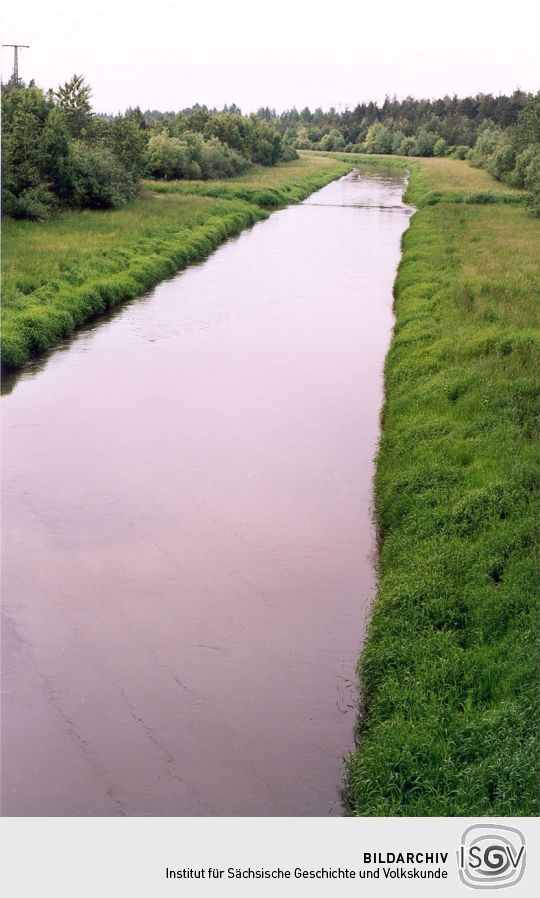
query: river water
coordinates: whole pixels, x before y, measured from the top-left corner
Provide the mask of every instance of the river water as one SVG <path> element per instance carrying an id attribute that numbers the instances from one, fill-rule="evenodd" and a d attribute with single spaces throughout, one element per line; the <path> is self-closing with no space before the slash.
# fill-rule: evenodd
<path id="1" fill-rule="evenodd" d="M 230 240 L 207 259 L 90 327 L 9 384 L 4 401 L 2 804 L 3 815 L 104 815 L 320 816 L 341 814 L 342 759 L 352 747 L 356 694 L 352 681 L 374 587 L 371 490 L 382 393 L 382 370 L 392 328 L 392 285 L 409 212 L 401 202 L 402 180 L 351 174 Z"/>

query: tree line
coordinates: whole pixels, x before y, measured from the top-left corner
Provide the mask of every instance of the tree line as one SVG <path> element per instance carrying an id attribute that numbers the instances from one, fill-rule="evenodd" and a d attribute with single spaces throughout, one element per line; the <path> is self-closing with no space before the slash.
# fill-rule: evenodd
<path id="1" fill-rule="evenodd" d="M 258 115 L 277 127 L 286 142 L 303 149 L 342 150 L 356 152 L 398 153 L 402 155 L 433 155 L 436 141 L 443 140 L 447 149 L 474 146 L 482 125 L 487 122 L 505 130 L 516 123 L 519 114 L 533 96 L 518 89 L 511 96 L 484 94 L 462 98 L 446 96 L 436 100 L 407 97 L 403 100 L 387 97 L 381 105 L 373 101 L 357 104 L 355 108 L 338 113 L 334 108 L 324 112 L 320 107 L 312 112 L 307 106 L 300 112 L 294 108 L 279 114 L 267 107 L 259 109 Z"/>
<path id="2" fill-rule="evenodd" d="M 518 90 L 509 96 L 485 94 L 462 98 L 448 96 L 435 100 L 386 98 L 382 105 L 372 102 L 358 104 L 352 111 L 292 109 L 279 114 L 267 107 L 245 116 L 235 104 L 219 110 L 197 105 L 175 112 L 131 108 L 116 116 L 94 114 L 91 103 L 91 90 L 82 76 L 75 75 L 55 91 L 43 91 L 31 83 L 28 87 L 10 84 L 2 87 L 3 131 L 2 135 L 3 213 L 15 217 L 43 219 L 60 208 L 115 208 L 134 196 L 142 177 L 169 179 L 208 179 L 233 177 L 254 163 L 270 165 L 296 158 L 298 149 L 418 156 L 447 156 L 469 160 L 475 165 L 486 167 L 496 178 L 530 191 L 532 209 L 540 210 L 540 97 Z"/>
<path id="3" fill-rule="evenodd" d="M 99 116 L 92 111 L 91 90 L 82 76 L 76 75 L 56 90 L 43 91 L 32 83 L 28 86 L 8 84 L 2 88 L 2 213 L 16 218 L 45 219 L 58 209 L 116 208 L 135 195 L 141 178 L 227 178 L 242 172 L 252 164 L 274 165 L 282 159 L 297 157 L 296 151 L 283 145 L 282 135 L 271 123 L 255 115 L 243 116 L 237 108 L 190 115 L 178 114 L 145 116 L 137 107 L 117 116 Z"/>
<path id="4" fill-rule="evenodd" d="M 474 146 L 468 154 L 471 164 L 487 169 L 495 178 L 516 187 L 525 188 L 528 192 L 528 206 L 536 216 L 540 216 L 540 93 L 528 102 L 520 112 L 514 125 L 510 128 L 505 130 L 495 124 L 486 123 L 480 132 Z"/>
<path id="5" fill-rule="evenodd" d="M 456 96 L 433 100 L 408 98 L 401 100 L 387 98 L 380 106 L 374 102 L 359 104 L 354 109 L 338 113 L 334 108 L 325 113 L 320 109 L 289 110 L 278 115 L 268 107 L 259 109 L 258 116 L 276 127 L 282 135 L 284 144 L 299 149 L 429 157 L 434 156 L 467 159 L 475 166 L 486 168 L 494 177 L 516 187 L 529 190 L 529 205 L 536 214 L 540 214 L 540 93 L 535 95 L 518 90 L 509 96 L 485 94 L 460 99 Z"/>

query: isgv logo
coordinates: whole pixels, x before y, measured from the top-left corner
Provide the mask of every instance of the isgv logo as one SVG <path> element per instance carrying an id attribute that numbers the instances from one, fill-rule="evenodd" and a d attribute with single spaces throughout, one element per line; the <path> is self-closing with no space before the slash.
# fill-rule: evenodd
<path id="1" fill-rule="evenodd" d="M 519 882 L 523 876 L 526 862 L 526 845 L 524 835 L 517 829 L 509 826 L 490 824 L 477 824 L 467 828 L 462 835 L 460 847 L 457 853 L 459 875 L 462 883 L 472 888 L 480 889 L 484 888 L 497 889 L 512 886 Z"/>

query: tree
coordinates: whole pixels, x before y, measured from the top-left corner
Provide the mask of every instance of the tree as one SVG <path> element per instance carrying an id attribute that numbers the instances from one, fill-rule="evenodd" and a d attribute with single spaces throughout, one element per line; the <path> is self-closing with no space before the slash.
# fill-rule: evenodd
<path id="1" fill-rule="evenodd" d="M 391 129 L 384 125 L 379 121 L 375 121 L 368 129 L 365 140 L 365 150 L 367 153 L 388 154 L 392 153 L 392 147 L 393 135 Z"/>
<path id="2" fill-rule="evenodd" d="M 345 140 L 340 131 L 334 128 L 322 136 L 319 145 L 321 150 L 330 151 L 336 151 L 344 149 L 345 145 Z"/>
<path id="3" fill-rule="evenodd" d="M 478 167 L 485 167 L 488 161 L 495 151 L 504 141 L 504 134 L 502 130 L 495 126 L 491 125 L 485 125 L 480 132 L 471 154 L 471 163 Z"/>
<path id="4" fill-rule="evenodd" d="M 147 154 L 148 169 L 152 176 L 169 180 L 177 178 L 189 177 L 190 160 L 186 143 L 179 138 L 169 137 L 165 130 L 152 137 L 148 143 Z"/>
<path id="5" fill-rule="evenodd" d="M 531 99 L 519 114 L 517 122 L 512 131 L 511 140 L 516 153 L 520 153 L 529 146 L 535 145 L 540 148 L 540 92 L 535 97 Z"/>
<path id="6" fill-rule="evenodd" d="M 104 142 L 123 167 L 126 172 L 136 180 L 143 176 L 146 165 L 145 154 L 147 142 L 146 134 L 134 121 L 119 115 L 106 129 Z"/>
<path id="7" fill-rule="evenodd" d="M 93 114 L 91 108 L 91 87 L 85 83 L 83 76 L 74 74 L 70 80 L 59 86 L 58 90 L 53 94 L 56 103 L 64 116 L 69 133 L 74 138 L 83 138 L 89 130 Z"/>
<path id="8" fill-rule="evenodd" d="M 110 151 L 103 148 L 90 146 L 82 142 L 74 142 L 74 181 L 73 204 L 83 208 L 101 209 L 118 207 L 123 204 L 134 195 L 135 190 L 133 181 Z"/>
<path id="9" fill-rule="evenodd" d="M 440 157 L 446 155 L 447 146 L 447 142 L 442 138 L 438 138 L 435 143 L 433 147 L 433 155 Z"/>
<path id="10" fill-rule="evenodd" d="M 53 121 L 49 122 L 49 118 L 54 108 L 50 100 L 37 88 L 21 88 L 2 92 L 3 125 L 2 134 L 2 173 L 3 213 L 17 217 L 45 219 L 57 201 L 54 192 L 55 182 L 67 177 L 66 164 L 69 160 L 69 147 L 67 135 L 61 130 L 55 134 Z"/>
<path id="11" fill-rule="evenodd" d="M 425 129 L 421 128 L 417 133 L 415 142 L 413 156 L 430 157 L 434 155 L 434 149 L 438 139 L 436 134 Z"/>

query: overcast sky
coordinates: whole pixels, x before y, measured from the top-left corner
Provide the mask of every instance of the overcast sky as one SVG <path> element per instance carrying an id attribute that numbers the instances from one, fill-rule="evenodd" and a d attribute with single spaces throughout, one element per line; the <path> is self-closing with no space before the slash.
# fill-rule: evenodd
<path id="1" fill-rule="evenodd" d="M 2 41 L 30 44 L 30 49 L 20 51 L 20 76 L 27 81 L 33 77 L 40 87 L 55 87 L 76 72 L 83 74 L 92 87 L 95 110 L 112 113 L 133 105 L 164 110 L 179 109 L 198 102 L 217 107 L 236 102 L 246 113 L 266 104 L 279 110 L 293 106 L 353 107 L 360 100 L 383 99 L 385 95 L 436 97 L 446 94 L 507 93 L 518 87 L 535 92 L 540 87 L 539 1 L 439 0 L 327 0 L 323 3 L 303 0 L 153 0 L 144 4 L 137 0 L 72 0 L 4 0 Z M 3 80 L 11 75 L 12 51 L 3 50 Z"/>

